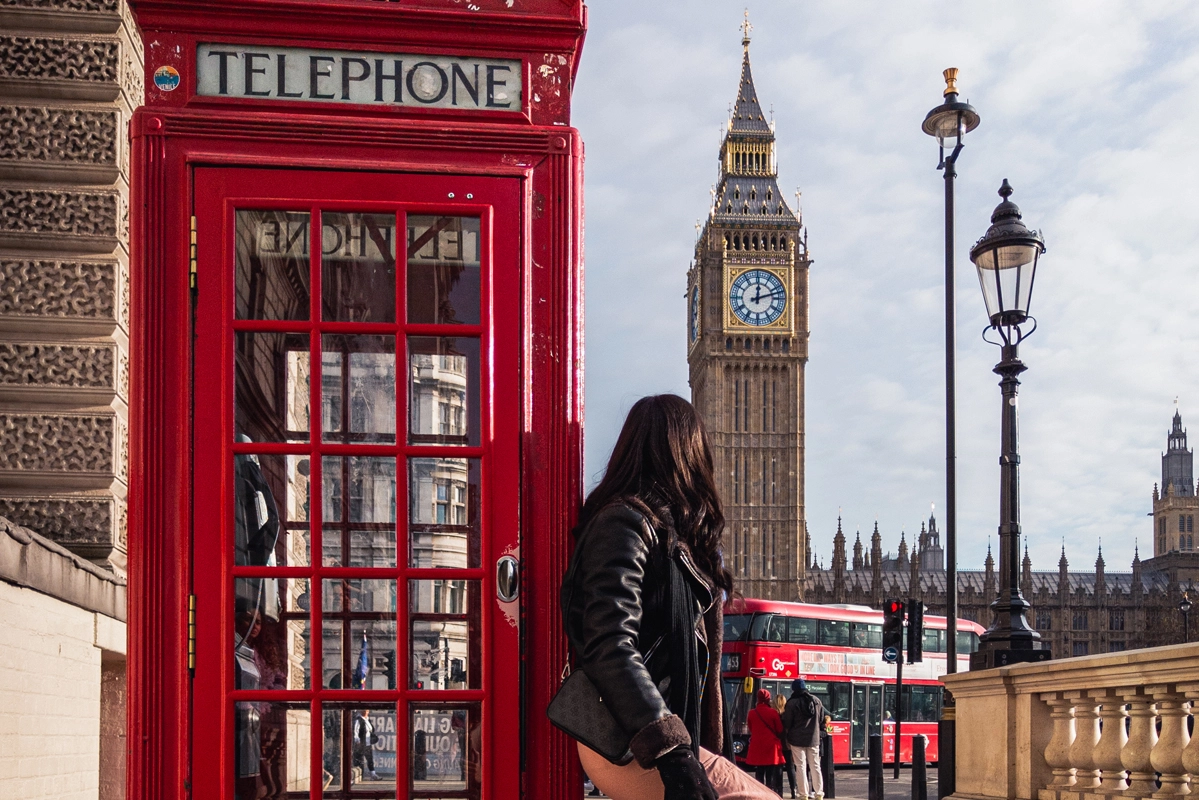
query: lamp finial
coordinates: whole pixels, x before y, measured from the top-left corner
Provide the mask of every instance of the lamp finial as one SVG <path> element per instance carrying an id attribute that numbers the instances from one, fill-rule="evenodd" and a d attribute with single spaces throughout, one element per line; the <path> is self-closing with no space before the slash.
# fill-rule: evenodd
<path id="1" fill-rule="evenodd" d="M 1007 178 L 1004 178 L 1000 188 L 997 193 L 1006 201 L 1014 191 Z"/>
<path id="2" fill-rule="evenodd" d="M 943 75 L 946 82 L 946 87 L 943 93 L 944 96 L 958 93 L 956 82 L 959 69 L 950 67 L 944 70 Z"/>

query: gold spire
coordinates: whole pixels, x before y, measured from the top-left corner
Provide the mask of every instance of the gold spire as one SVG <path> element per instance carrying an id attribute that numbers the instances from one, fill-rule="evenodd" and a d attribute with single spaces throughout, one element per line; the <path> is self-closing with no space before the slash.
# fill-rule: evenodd
<path id="1" fill-rule="evenodd" d="M 953 94 L 957 94 L 958 90 L 956 84 L 958 72 L 958 68 L 948 68 L 943 71 L 943 75 L 946 82 L 946 87 L 942 95 L 946 96 Z"/>
<path id="2" fill-rule="evenodd" d="M 741 27 L 740 25 L 743 35 L 742 42 L 745 53 L 747 54 L 750 42 L 750 34 L 753 29 L 753 27 L 749 20 L 749 13 L 747 7 L 744 12 L 744 18 Z"/>

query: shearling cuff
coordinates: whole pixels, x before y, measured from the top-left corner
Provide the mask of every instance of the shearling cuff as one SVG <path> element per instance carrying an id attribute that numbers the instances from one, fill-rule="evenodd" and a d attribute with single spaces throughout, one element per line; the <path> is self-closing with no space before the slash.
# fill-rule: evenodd
<path id="1" fill-rule="evenodd" d="M 690 736 L 681 718 L 676 715 L 671 715 L 659 719 L 641 729 L 630 741 L 630 749 L 639 765 L 649 770 L 660 756 L 680 746 L 691 744 Z"/>

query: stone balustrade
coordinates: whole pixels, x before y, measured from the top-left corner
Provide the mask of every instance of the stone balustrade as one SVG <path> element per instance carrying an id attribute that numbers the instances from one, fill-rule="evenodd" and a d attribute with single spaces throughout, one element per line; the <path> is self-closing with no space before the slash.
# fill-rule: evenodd
<path id="1" fill-rule="evenodd" d="M 947 675 L 942 680 L 956 700 L 956 798 L 963 800 L 1110 800 L 1114 798 L 1178 798 L 1192 793 L 1199 800 L 1199 736 L 1190 736 L 1188 718 L 1199 713 L 1199 644 L 1194 643 Z"/>

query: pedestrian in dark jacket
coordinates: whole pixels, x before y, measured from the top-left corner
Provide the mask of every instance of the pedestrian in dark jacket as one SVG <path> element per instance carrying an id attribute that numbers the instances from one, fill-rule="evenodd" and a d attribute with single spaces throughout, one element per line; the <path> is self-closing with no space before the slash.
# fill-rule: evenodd
<path id="1" fill-rule="evenodd" d="M 825 713 L 821 701 L 807 690 L 805 681 L 801 677 L 792 683 L 792 694 L 785 709 L 782 720 L 787 740 L 791 747 L 792 757 L 801 791 L 801 797 L 818 800 L 823 800 L 823 779 L 820 762 L 820 737 L 824 727 Z M 811 792 L 809 792 L 809 771 L 811 775 Z"/>
<path id="2" fill-rule="evenodd" d="M 594 784 L 613 800 L 716 800 L 723 797 L 762 799 L 774 797 L 720 753 L 732 753 L 723 723 L 720 665 L 722 645 L 722 601 L 734 586 L 720 556 L 724 521 L 714 479 L 711 453 L 700 417 L 691 404 L 674 394 L 643 398 L 631 408 L 600 484 L 590 493 L 579 514 L 571 584 L 561 587 L 565 630 L 580 667 L 595 686 L 610 714 L 630 737 L 631 762 L 614 764 L 579 742 L 581 764 Z"/>

